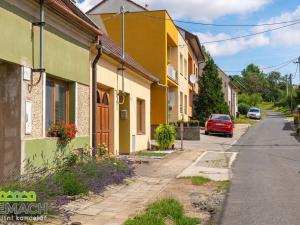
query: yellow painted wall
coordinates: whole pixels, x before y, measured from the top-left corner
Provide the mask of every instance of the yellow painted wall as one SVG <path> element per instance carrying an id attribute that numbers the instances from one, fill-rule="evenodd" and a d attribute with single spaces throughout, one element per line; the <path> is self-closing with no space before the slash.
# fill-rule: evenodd
<path id="1" fill-rule="evenodd" d="M 119 152 L 121 154 L 129 154 L 131 146 L 130 147 L 131 139 L 131 131 L 130 133 L 131 127 L 130 128 L 131 123 L 131 119 L 130 100 L 131 96 L 128 94 L 126 94 L 125 98 L 124 103 L 119 106 L 120 107 L 120 111 L 122 110 L 126 110 L 127 112 L 127 118 L 125 119 L 119 119 L 119 143 L 120 141 Z"/>
<path id="2" fill-rule="evenodd" d="M 136 135 L 136 142 L 136 146 L 135 144 L 136 151 L 145 150 L 147 149 L 150 142 L 150 111 L 151 93 L 150 95 L 151 82 L 147 80 L 140 75 L 129 69 L 126 69 L 125 74 L 125 92 L 128 93 L 127 98 L 129 106 L 130 112 L 128 120 L 131 123 L 127 123 L 125 127 L 120 120 L 120 114 L 119 112 L 122 107 L 117 102 L 117 97 L 116 93 L 122 88 L 122 79 L 121 75 L 117 73 L 117 69 L 120 65 L 115 61 L 105 55 L 103 55 L 100 60 L 98 65 L 97 72 L 98 72 L 97 79 L 98 84 L 103 88 L 110 90 L 111 105 L 110 118 L 111 116 L 110 125 L 110 143 L 113 147 L 114 154 L 117 154 L 126 152 L 128 153 L 133 151 L 132 146 L 132 135 Z M 137 127 L 136 122 L 137 118 L 136 109 L 136 102 L 137 98 L 145 100 L 145 109 L 146 133 L 141 135 L 137 135 Z M 126 146 L 125 147 L 121 149 L 122 146 Z"/>
<path id="3" fill-rule="evenodd" d="M 167 46 L 168 44 L 176 46 L 178 42 L 178 32 L 172 21 L 165 19 L 170 18 L 166 11 L 162 10 L 160 11 L 150 11 L 127 13 L 125 16 L 125 51 L 133 57 L 147 70 L 160 79 L 160 83 L 167 84 Z M 151 124 L 167 123 L 167 93 L 166 88 L 156 85 L 152 85 L 151 95 L 152 99 L 151 114 Z M 121 46 L 122 42 L 122 29 L 121 15 L 112 17 L 113 14 L 104 14 L 100 16 L 103 20 L 107 31 L 109 35 L 115 42 Z"/>

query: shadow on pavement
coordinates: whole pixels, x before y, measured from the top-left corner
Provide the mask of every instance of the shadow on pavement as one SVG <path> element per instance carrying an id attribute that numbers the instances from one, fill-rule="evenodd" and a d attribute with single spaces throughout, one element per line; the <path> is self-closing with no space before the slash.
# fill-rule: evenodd
<path id="1" fill-rule="evenodd" d="M 292 125 L 291 122 L 285 122 L 284 125 L 283 130 L 288 130 L 293 131 L 294 130 Z"/>
<path id="2" fill-rule="evenodd" d="M 238 145 L 240 144 L 235 144 L 231 146 L 236 147 L 296 147 L 294 146 L 299 147 L 299 145 L 297 144 L 289 144 L 291 145 L 286 144 L 282 145 L 278 144 L 272 144 L 260 145 L 250 144 L 248 145 L 244 144 Z M 290 135 L 293 136 L 295 135 Z M 299 141 L 300 143 L 300 140 Z"/>
<path id="3" fill-rule="evenodd" d="M 292 124 L 292 122 L 285 122 L 283 127 L 282 130 L 291 131 L 293 131 L 289 134 L 292 136 L 300 143 L 300 135 L 296 133 L 296 131 Z"/>
<path id="4" fill-rule="evenodd" d="M 276 113 L 271 113 L 270 115 L 270 112 L 267 116 L 269 117 L 267 118 L 285 118 L 285 117 L 282 113 L 278 113 L 274 114 Z"/>
<path id="5" fill-rule="evenodd" d="M 210 133 L 209 136 L 214 136 L 218 137 L 229 138 L 228 136 L 224 134 L 214 133 Z"/>
<path id="6" fill-rule="evenodd" d="M 293 136 L 300 144 L 300 135 L 295 133 L 296 132 L 292 133 L 291 132 L 291 136 Z"/>

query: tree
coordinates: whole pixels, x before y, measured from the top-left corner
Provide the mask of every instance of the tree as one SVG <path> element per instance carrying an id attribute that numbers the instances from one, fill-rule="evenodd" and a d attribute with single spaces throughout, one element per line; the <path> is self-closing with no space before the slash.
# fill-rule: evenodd
<path id="1" fill-rule="evenodd" d="M 271 71 L 267 76 L 268 88 L 268 92 L 266 96 L 265 95 L 265 100 L 268 101 L 277 102 L 284 97 L 286 90 L 286 82 L 284 77 L 280 75 L 282 74 L 281 73 L 276 71 Z"/>
<path id="2" fill-rule="evenodd" d="M 267 86 L 267 83 L 264 74 L 260 71 L 259 67 L 253 64 L 249 64 L 246 69 L 243 70 L 242 73 L 244 83 L 247 85 L 247 93 L 250 94 L 260 93 L 263 97 L 265 95 L 265 91 Z"/>
<path id="3" fill-rule="evenodd" d="M 277 102 L 281 101 L 281 99 L 285 97 L 286 87 L 286 82 L 284 77 L 278 71 L 273 71 L 267 74 L 260 70 L 259 67 L 253 64 L 249 64 L 242 72 L 242 76 L 237 75 L 233 77 L 235 81 L 235 85 L 236 83 L 240 89 L 242 93 L 246 94 L 252 97 L 257 94 L 257 97 L 262 96 L 263 101 L 272 102 Z M 258 97 L 256 103 L 260 101 Z"/>
<path id="4" fill-rule="evenodd" d="M 195 115 L 202 125 L 208 118 L 212 113 L 220 113 L 229 114 L 229 109 L 227 103 L 225 102 L 224 95 L 222 91 L 222 81 L 218 74 L 218 69 L 212 58 L 209 58 L 203 70 L 203 73 L 199 80 L 199 84 L 200 92 L 196 97 L 194 102 L 195 110 Z"/>

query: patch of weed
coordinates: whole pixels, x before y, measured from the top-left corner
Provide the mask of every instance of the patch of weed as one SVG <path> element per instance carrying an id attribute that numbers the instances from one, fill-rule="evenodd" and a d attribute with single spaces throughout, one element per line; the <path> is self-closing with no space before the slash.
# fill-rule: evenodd
<path id="1" fill-rule="evenodd" d="M 167 220 L 172 221 L 174 225 L 196 225 L 200 223 L 200 219 L 188 217 L 184 215 L 184 210 L 182 205 L 177 201 L 173 199 L 165 199 L 155 202 L 148 207 L 144 213 L 132 219 L 127 220 L 124 225 L 166 225 L 165 221 Z"/>

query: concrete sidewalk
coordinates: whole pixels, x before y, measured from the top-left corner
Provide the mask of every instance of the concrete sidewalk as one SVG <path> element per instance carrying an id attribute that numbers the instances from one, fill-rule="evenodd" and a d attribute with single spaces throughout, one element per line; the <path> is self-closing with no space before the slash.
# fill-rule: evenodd
<path id="1" fill-rule="evenodd" d="M 122 225 L 128 218 L 133 217 L 144 210 L 147 205 L 159 197 L 161 194 L 167 187 L 170 182 L 176 180 L 176 176 L 197 159 L 202 154 L 202 150 L 195 150 L 179 151 L 172 154 L 161 160 L 150 160 L 150 162 L 146 164 L 137 165 L 136 171 L 137 175 L 135 178 L 128 180 L 128 183 L 123 185 L 112 187 L 100 196 L 95 196 L 95 198 L 90 198 L 86 200 L 80 200 L 72 202 L 64 208 L 74 215 L 71 218 L 71 222 L 80 222 L 84 225 Z"/>
<path id="2" fill-rule="evenodd" d="M 67 207 L 75 209 L 75 215 L 71 219 L 72 222 L 80 222 L 85 225 L 118 225 L 122 224 L 130 217 L 132 217 L 143 211 L 145 207 L 151 200 L 156 198 L 167 185 L 170 181 L 170 179 L 166 179 L 142 177 L 139 177 L 131 183 L 115 189 L 114 191 L 111 191 L 107 197 L 95 199 L 91 202 L 86 202 L 87 206 L 81 201 L 81 208 L 73 207 L 75 203 Z"/>

